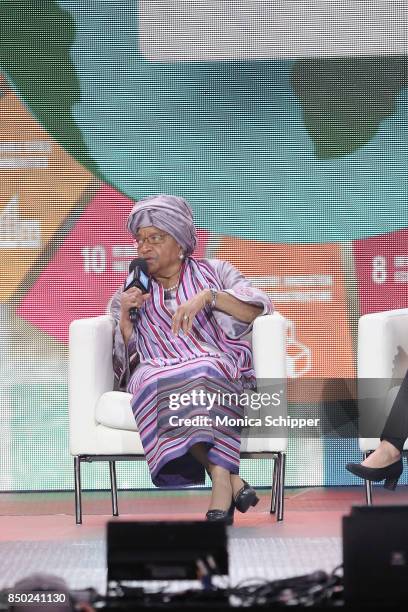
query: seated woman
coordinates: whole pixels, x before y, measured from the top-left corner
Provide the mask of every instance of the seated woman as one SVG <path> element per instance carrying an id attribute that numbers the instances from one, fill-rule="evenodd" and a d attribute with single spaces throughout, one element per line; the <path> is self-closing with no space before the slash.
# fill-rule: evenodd
<path id="1" fill-rule="evenodd" d="M 217 423 L 212 414 L 243 418 L 243 409 L 239 402 L 234 404 L 220 400 L 226 394 L 241 393 L 246 388 L 254 388 L 256 383 L 250 346 L 242 337 L 249 332 L 255 317 L 273 312 L 273 305 L 266 294 L 250 285 L 241 273 L 227 262 L 213 259 L 196 259 L 191 256 L 196 246 L 196 235 L 191 208 L 183 198 L 167 195 L 158 195 L 143 199 L 136 203 L 130 214 L 127 227 L 135 238 L 139 256 L 146 260 L 152 283 L 150 293 L 143 295 L 139 289 L 118 290 L 112 301 L 111 311 L 117 323 L 114 341 L 114 368 L 120 387 L 133 394 L 132 407 L 153 483 L 157 486 L 185 486 L 204 483 L 206 469 L 212 481 L 212 495 L 206 518 L 210 521 L 223 521 L 231 525 L 235 507 L 244 513 L 258 501 L 255 491 L 239 477 L 240 443 L 240 428 Z M 199 392 L 214 393 L 217 401 L 210 406 L 205 402 L 196 402 Z M 130 308 L 137 308 L 138 318 L 134 324 L 129 320 Z M 169 401 L 182 395 L 183 400 L 178 407 Z"/>
<path id="2" fill-rule="evenodd" d="M 384 487 L 391 490 L 395 490 L 399 478 L 403 472 L 402 453 L 405 442 L 408 437 L 408 371 L 403 380 L 388 417 L 380 438 L 381 440 L 380 444 L 375 451 L 368 456 L 361 464 L 352 463 L 346 464 L 346 469 L 352 473 L 367 480 L 374 481 L 378 481 L 385 480 Z"/>

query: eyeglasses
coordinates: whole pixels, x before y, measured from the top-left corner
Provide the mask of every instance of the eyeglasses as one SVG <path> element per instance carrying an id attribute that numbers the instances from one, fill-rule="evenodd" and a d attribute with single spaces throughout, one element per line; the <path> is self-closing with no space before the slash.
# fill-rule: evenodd
<path id="1" fill-rule="evenodd" d="M 135 238 L 134 241 L 135 246 L 138 248 L 142 247 L 145 242 L 146 242 L 151 245 L 155 245 L 163 243 L 165 239 L 167 236 L 167 234 L 154 234 L 150 235 L 145 238 Z"/>

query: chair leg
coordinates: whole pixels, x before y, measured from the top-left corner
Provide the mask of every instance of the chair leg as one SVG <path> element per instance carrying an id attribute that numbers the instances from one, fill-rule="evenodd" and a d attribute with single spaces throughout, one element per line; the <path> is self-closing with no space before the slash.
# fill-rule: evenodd
<path id="1" fill-rule="evenodd" d="M 271 501 L 270 514 L 274 514 L 276 511 L 277 491 L 279 476 L 279 460 L 278 456 L 274 456 L 273 460 L 274 462 L 272 481 Z"/>
<path id="2" fill-rule="evenodd" d="M 82 524 L 82 510 L 81 487 L 81 460 L 79 456 L 75 456 L 74 459 L 75 486 L 75 506 L 76 524 Z"/>
<path id="3" fill-rule="evenodd" d="M 365 482 L 366 502 L 367 505 L 370 506 L 372 505 L 372 482 L 367 480 Z"/>
<path id="4" fill-rule="evenodd" d="M 366 502 L 367 506 L 371 506 L 372 504 L 372 482 L 368 480 L 365 480 L 365 484 Z M 364 460 L 368 457 L 370 453 L 366 451 L 363 455 L 363 460 Z"/>
<path id="5" fill-rule="evenodd" d="M 277 513 L 277 521 L 282 521 L 284 512 L 284 493 L 285 477 L 286 455 L 285 453 L 280 453 L 279 480 L 278 494 Z"/>
<path id="6" fill-rule="evenodd" d="M 118 510 L 117 487 L 116 474 L 115 463 L 114 459 L 109 461 L 110 469 L 111 492 L 112 504 L 112 516 L 119 516 Z"/>

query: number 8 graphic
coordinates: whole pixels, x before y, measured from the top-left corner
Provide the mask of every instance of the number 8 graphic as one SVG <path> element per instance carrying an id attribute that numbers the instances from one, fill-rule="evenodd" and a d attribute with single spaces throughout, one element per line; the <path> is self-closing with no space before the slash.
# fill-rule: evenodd
<path id="1" fill-rule="evenodd" d="M 387 269 L 386 258 L 383 256 L 374 256 L 372 263 L 372 279 L 374 283 L 379 284 L 386 282 L 387 278 Z"/>

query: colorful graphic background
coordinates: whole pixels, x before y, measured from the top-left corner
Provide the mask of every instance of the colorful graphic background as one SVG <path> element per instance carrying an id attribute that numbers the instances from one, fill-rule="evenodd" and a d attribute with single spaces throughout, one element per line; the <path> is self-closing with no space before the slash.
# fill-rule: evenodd
<path id="1" fill-rule="evenodd" d="M 124 224 L 134 199 L 162 191 L 185 196 L 192 204 L 200 239 L 196 255 L 227 259 L 271 295 L 277 309 L 291 321 L 288 337 L 288 369 L 291 377 L 354 378 L 357 318 L 364 313 L 408 306 L 407 121 L 407 56 L 319 58 L 171 62 L 147 60 L 138 47 L 138 1 L 94 2 L 91 12 L 79 0 L 26 2 L 0 0 L 0 66 L 3 75 L 0 80 L 0 377 L 1 447 L 0 490 L 67 489 L 73 485 L 67 433 L 67 330 L 71 320 L 104 313 L 110 296 L 123 281 L 135 250 Z M 289 440 L 287 485 L 347 484 L 356 481 L 344 471 L 344 462 L 359 458 L 355 439 L 308 439 L 299 437 Z M 145 463 L 119 465 L 119 484 L 123 487 L 152 487 Z M 292 399 L 290 411 L 312 413 L 339 408 L 325 400 L 322 385 L 317 383 L 312 397 Z M 267 461 L 244 461 L 242 473 L 256 485 L 269 485 L 271 467 Z M 84 471 L 84 487 L 108 486 L 104 466 L 93 465 Z"/>

